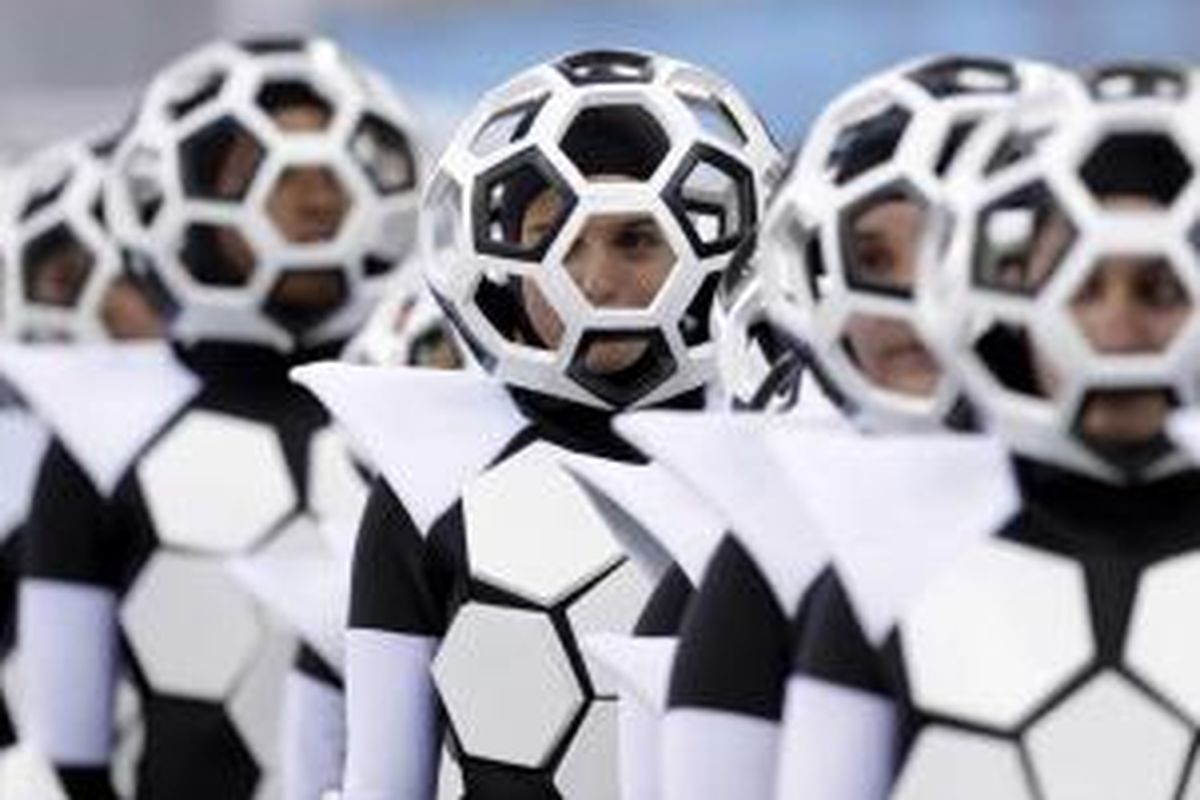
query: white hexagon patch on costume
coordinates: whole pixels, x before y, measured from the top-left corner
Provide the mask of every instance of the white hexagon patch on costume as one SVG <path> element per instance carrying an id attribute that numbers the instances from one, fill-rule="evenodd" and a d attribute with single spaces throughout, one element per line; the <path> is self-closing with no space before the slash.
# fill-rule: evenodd
<path id="1" fill-rule="evenodd" d="M 255 604 L 229 575 L 226 568 L 217 560 L 160 551 L 150 559 L 127 596 L 121 610 L 121 621 L 132 648 L 152 687 L 160 693 L 217 702 L 226 697 L 257 655 L 262 629 Z"/>
<path id="2" fill-rule="evenodd" d="M 1194 635 L 1196 609 L 1200 608 L 1200 554 L 1193 554 L 1173 559 L 1149 569 L 1143 574 L 1130 622 L 1124 660 L 1129 667 L 1191 718 L 1193 724 L 1200 724 L 1200 643 Z"/>
<path id="3" fill-rule="evenodd" d="M 226 415 L 194 410 L 176 425 L 138 465 L 139 480 L 158 535 L 165 544 L 202 552 L 228 554 L 242 552 L 261 539 L 296 505 L 297 500 L 278 436 L 272 428 Z"/>
<path id="4" fill-rule="evenodd" d="M 921 709 L 998 728 L 1013 728 L 1091 660 L 1094 651 L 1082 568 L 1071 561 L 997 539 L 984 543 L 940 579 L 915 602 L 900 624 L 901 642 L 914 702 Z"/>
<path id="5" fill-rule="evenodd" d="M 1144 692 L 1114 672 L 1104 672 L 1071 695 L 1026 733 L 1026 745 L 1045 800 L 1170 800 L 1182 781 L 1192 736 L 1185 723 Z"/>
<path id="6" fill-rule="evenodd" d="M 462 496 L 468 555 L 474 576 L 544 607 L 554 606 L 620 561 L 624 554 L 608 527 L 576 481 L 559 466 L 564 451 L 540 441 L 519 452 L 468 485 Z"/>
<path id="7" fill-rule="evenodd" d="M 562 796 L 571 800 L 609 800 L 620 796 L 617 737 L 617 709 L 615 701 L 601 701 L 593 703 L 576 734 L 558 769 L 554 781 Z"/>
<path id="8" fill-rule="evenodd" d="M 470 602 L 459 610 L 433 662 L 433 677 L 462 748 L 472 756 L 537 768 L 547 760 L 586 700 L 551 620 L 544 614 Z"/>
<path id="9" fill-rule="evenodd" d="M 890 800 L 960 800 L 968 795 L 974 800 L 1034 800 L 1021 764 L 1019 752 L 1015 744 L 1001 738 L 938 726 L 928 726 L 921 732 L 911 751 Z"/>

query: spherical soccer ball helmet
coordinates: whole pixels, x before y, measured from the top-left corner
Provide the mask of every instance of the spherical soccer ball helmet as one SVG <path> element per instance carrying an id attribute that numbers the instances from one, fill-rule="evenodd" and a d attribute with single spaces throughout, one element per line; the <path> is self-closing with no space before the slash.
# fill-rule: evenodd
<path id="1" fill-rule="evenodd" d="M 769 316 L 783 337 L 795 345 L 829 391 L 858 424 L 868 429 L 928 429 L 944 424 L 960 404 L 960 390 L 940 366 L 929 362 L 932 354 L 921 338 L 913 297 L 916 251 L 932 205 L 940 202 L 946 173 L 966 140 L 984 118 L 1010 106 L 1018 97 L 1055 81 L 1059 71 L 1039 64 L 968 57 L 932 57 L 908 63 L 862 82 L 835 100 L 817 120 L 785 183 L 772 202 L 760 238 Z M 925 368 L 912 371 L 921 380 L 894 379 L 867 364 L 867 350 L 878 350 L 877 358 L 891 358 L 888 347 Z M 888 225 L 901 232 L 896 243 L 889 245 Z"/>
<path id="2" fill-rule="evenodd" d="M 113 228 L 135 267 L 145 273 L 170 316 L 172 337 L 185 343 L 208 340 L 251 342 L 287 352 L 347 339 L 360 326 L 383 289 L 415 245 L 420 163 L 411 117 L 383 81 L 325 39 L 217 43 L 200 48 L 164 69 L 146 89 L 131 127 L 118 146 L 106 192 Z"/>
<path id="3" fill-rule="evenodd" d="M 1195 179 L 1200 150 L 1200 109 L 1194 75 L 1162 65 L 1117 65 L 1075 79 L 1061 91 L 994 120 L 978 132 L 954 171 L 941 230 L 928 243 L 920 302 L 929 334 L 971 398 L 1016 452 L 1106 481 L 1144 480 L 1172 471 L 1183 462 L 1161 431 L 1162 418 L 1173 405 L 1195 400 L 1195 365 L 1200 363 L 1200 328 L 1193 299 L 1200 295 L 1200 268 L 1196 251 L 1200 230 L 1200 190 Z M 1119 431 L 1120 425 L 1146 425 L 1148 429 Z"/>
<path id="4" fill-rule="evenodd" d="M 115 138 L 112 134 L 99 134 L 53 145 L 32 155 L 11 174 L 7 189 L 3 243 L 4 326 L 9 337 L 30 341 L 102 341 L 115 334 L 105 313 L 110 291 L 119 283 L 130 281 L 122 266 L 121 254 L 108 228 L 102 187 Z"/>
<path id="5" fill-rule="evenodd" d="M 708 312 L 723 268 L 759 219 L 767 176 L 777 167 L 778 153 L 759 118 L 729 83 L 699 68 L 657 55 L 623 51 L 589 51 L 535 67 L 486 95 L 455 135 L 426 191 L 423 225 L 431 255 L 428 274 L 434 292 L 482 364 L 504 382 L 595 407 L 615 409 L 651 405 L 703 386 L 714 374 L 714 347 Z M 652 243 L 653 258 L 633 259 L 614 297 L 606 297 L 579 269 L 594 230 L 603 230 L 613 246 L 637 248 L 640 238 Z M 606 349 L 627 348 L 637 354 L 635 363 L 611 370 L 595 369 L 592 357 Z M 635 301 L 625 293 L 633 287 L 641 293 Z"/>

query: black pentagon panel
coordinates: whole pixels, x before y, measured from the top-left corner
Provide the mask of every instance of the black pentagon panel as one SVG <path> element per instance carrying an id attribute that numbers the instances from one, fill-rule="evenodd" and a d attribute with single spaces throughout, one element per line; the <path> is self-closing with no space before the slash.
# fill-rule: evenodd
<path id="1" fill-rule="evenodd" d="M 1104 65 L 1085 75 L 1085 80 L 1092 97 L 1102 101 L 1118 101 L 1138 98 L 1181 99 L 1187 93 L 1189 82 L 1187 71 L 1169 64 L 1125 62 Z"/>
<path id="2" fill-rule="evenodd" d="M 1000 94 L 1016 92 L 1019 87 L 1017 77 L 1011 63 L 1004 60 L 970 56 L 952 56 L 933 60 L 908 73 L 908 77 L 937 99 L 965 94 L 995 93 Z"/>
<path id="3" fill-rule="evenodd" d="M 238 201 L 244 198 L 264 157 L 264 148 L 251 133 L 234 118 L 226 116 L 196 131 L 180 144 L 180 176 L 185 193 L 191 198 Z"/>
<path id="4" fill-rule="evenodd" d="M 496 112 L 488 120 L 479 130 L 472 140 L 469 149 L 476 156 L 485 157 L 508 145 L 516 144 L 527 136 L 549 95 L 545 94 L 516 104 Z"/>
<path id="5" fill-rule="evenodd" d="M 138 795 L 146 797 L 202 797 L 229 800 L 252 800 L 261 778 L 261 769 L 222 709 L 215 704 L 161 696 L 143 697 L 143 709 L 146 726 L 145 749 L 139 774 Z"/>
<path id="6" fill-rule="evenodd" d="M 391 273 L 397 268 L 398 264 L 397 260 L 393 258 L 376 254 L 369 254 L 363 257 L 363 272 L 367 277 L 371 278 L 383 276 Z"/>
<path id="7" fill-rule="evenodd" d="M 712 309 L 722 277 L 720 273 L 712 273 L 705 278 L 678 324 L 680 333 L 686 345 L 692 347 L 704 345 L 712 341 L 711 318 Z"/>
<path id="8" fill-rule="evenodd" d="M 87 246 L 83 244 L 66 223 L 60 223 L 27 241 L 21 249 L 20 262 L 25 298 L 29 303 L 66 308 L 77 306 L 95 266 L 95 256 Z"/>
<path id="9" fill-rule="evenodd" d="M 897 297 L 912 297 L 915 278 L 915 249 L 925 228 L 929 204 L 916 188 L 904 182 L 896 182 L 880 188 L 846 207 L 839 215 L 838 234 L 846 283 L 855 290 Z"/>
<path id="10" fill-rule="evenodd" d="M 671 377 L 678 369 L 662 331 L 654 330 L 605 331 L 587 331 L 582 336 L 567 371 L 568 377 L 600 399 L 615 407 L 628 407 L 647 395 Z M 643 347 L 642 352 L 632 367 L 605 374 L 594 371 L 588 367 L 589 354 L 594 347 L 608 345 Z"/>
<path id="11" fill-rule="evenodd" d="M 540 301 L 543 316 L 553 318 L 559 331 L 563 329 L 564 325 L 558 312 L 541 294 L 535 286 L 523 287 L 519 279 L 513 279 L 510 283 L 500 285 L 484 280 L 479 283 L 473 299 L 475 304 L 489 324 L 501 338 L 510 343 L 541 350 L 554 350 L 558 343 L 543 341 L 531 324 L 526 307 L 527 303 Z"/>
<path id="12" fill-rule="evenodd" d="M 839 132 L 830 152 L 827 165 L 833 172 L 833 180 L 838 185 L 844 185 L 886 163 L 892 159 L 913 116 L 909 111 L 897 105 L 892 105 L 847 127 Z"/>
<path id="13" fill-rule="evenodd" d="M 344 270 L 337 267 L 327 267 L 322 269 L 284 270 L 270 291 L 263 307 L 266 316 L 294 335 L 299 336 L 315 328 L 327 320 L 343 306 L 349 296 L 349 286 Z"/>
<path id="14" fill-rule="evenodd" d="M 687 155 L 663 192 L 663 199 L 676 218 L 697 255 L 706 258 L 733 252 L 757 225 L 757 192 L 754 177 L 743 163 L 722 151 L 699 143 Z"/>
<path id="15" fill-rule="evenodd" d="M 589 50 L 567 56 L 558 63 L 558 68 L 571 83 L 579 86 L 608 83 L 648 83 L 654 79 L 654 67 L 652 59 L 645 54 L 634 51 L 616 50 Z"/>
<path id="16" fill-rule="evenodd" d="M 585 177 L 623 178 L 646 181 L 656 172 L 670 149 L 670 141 L 661 124 L 644 108 L 637 105 L 612 104 L 589 107 L 583 110 L 573 119 L 561 139 L 560 148 Z"/>
<path id="17" fill-rule="evenodd" d="M 354 160 L 363 170 L 378 193 L 388 195 L 415 188 L 417 179 L 415 160 L 410 143 L 404 133 L 377 114 L 367 112 L 359 122 L 350 140 L 350 152 Z"/>
<path id="18" fill-rule="evenodd" d="M 974 238 L 975 246 L 972 256 L 972 281 L 978 287 L 1024 295 L 1036 295 L 1054 276 L 1065 259 L 1077 236 L 1077 228 L 1047 185 L 1041 182 L 1035 182 L 1014 190 L 988 204 L 979 214 Z"/>
<path id="19" fill-rule="evenodd" d="M 993 323 L 975 339 L 973 350 L 979 362 L 997 384 L 1008 391 L 1028 398 L 1047 399 L 1051 393 L 1040 383 L 1035 367 L 1034 343 L 1029 332 L 1025 327 L 1012 323 Z M 1039 368 L 1044 372 L 1051 368 L 1048 364 L 1042 363 Z"/>
<path id="20" fill-rule="evenodd" d="M 532 262 L 541 261 L 577 201 L 567 184 L 538 150 L 529 148 L 475 178 L 472 208 L 472 230 L 476 248 L 480 253 Z"/>
<path id="21" fill-rule="evenodd" d="M 208 286 L 234 288 L 248 285 L 257 266 L 257 257 L 252 247 L 239 230 L 229 226 L 194 223 L 185 228 L 183 248 L 180 253 L 180 258 L 186 271 L 197 283 Z"/>
<path id="22" fill-rule="evenodd" d="M 1132 196 L 1146 199 L 1160 205 L 1171 205 L 1180 195 L 1194 176 L 1194 168 L 1173 138 L 1163 131 L 1114 133 L 1101 141 L 1089 153 L 1080 169 L 1081 179 L 1099 203 L 1112 196 Z"/>
<path id="23" fill-rule="evenodd" d="M 547 770 L 528 769 L 510 765 L 468 758 L 462 761 L 464 783 L 467 797 L 521 798 L 521 800 L 564 800 L 553 785 L 552 776 Z"/>

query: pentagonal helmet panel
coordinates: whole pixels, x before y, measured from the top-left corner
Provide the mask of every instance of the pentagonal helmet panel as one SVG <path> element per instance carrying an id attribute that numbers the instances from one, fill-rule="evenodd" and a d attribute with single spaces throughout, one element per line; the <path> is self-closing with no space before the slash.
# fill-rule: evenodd
<path id="1" fill-rule="evenodd" d="M 1148 800 L 1167 800 L 1173 797 L 1183 777 L 1192 736 L 1185 723 L 1116 673 L 1106 671 L 1072 694 L 1031 729 L 1025 737 L 1031 762 L 1046 800 L 1063 800 L 1086 797 L 1107 800 L 1136 797 Z"/>
<path id="2" fill-rule="evenodd" d="M 634 626 L 653 588 L 642 571 L 627 560 L 572 603 L 567 612 L 573 633 L 580 639 L 592 634 L 605 633 L 632 634 Z M 615 679 L 607 670 L 585 654 L 588 673 L 596 694 L 609 697 L 616 697 L 617 687 Z"/>
<path id="3" fill-rule="evenodd" d="M 473 573 L 479 578 L 545 607 L 553 606 L 617 563 L 623 554 L 609 529 L 583 492 L 558 463 L 562 451 L 543 443 L 534 443 L 469 484 L 463 495 L 467 551 Z"/>
<path id="4" fill-rule="evenodd" d="M 1074 562 L 998 541 L 985 543 L 927 590 L 901 622 L 900 634 L 915 703 L 923 709 L 999 728 L 1012 728 L 1089 662 L 1094 650 L 1087 606 L 1087 598 L 1081 570 Z"/>
<path id="5" fill-rule="evenodd" d="M 586 701 L 551 620 L 544 614 L 470 602 L 458 612 L 433 663 L 432 673 L 454 731 L 464 751 L 476 757 L 534 767 L 543 765 Z"/>
<path id="6" fill-rule="evenodd" d="M 618 757 L 617 705 L 613 700 L 592 703 L 556 773 L 554 782 L 564 798 L 572 800 L 606 800 L 620 796 Z"/>
<path id="7" fill-rule="evenodd" d="M 1018 750 L 1014 743 L 999 738 L 962 730 L 938 726 L 928 726 L 921 732 L 908 757 L 891 796 L 893 800 L 954 800 L 962 797 L 964 787 L 970 786 L 971 796 L 984 800 L 1034 800 L 1034 796 L 1027 782 Z"/>
<path id="8" fill-rule="evenodd" d="M 1124 659 L 1128 666 L 1187 715 L 1195 724 L 1200 722 L 1200 646 L 1190 634 L 1193 611 L 1200 602 L 1200 556 L 1190 555 L 1171 560 L 1150 569 L 1143 575 L 1130 623 Z"/>
<path id="9" fill-rule="evenodd" d="M 121 611 L 121 622 L 136 657 L 154 690 L 162 693 L 207 700 L 221 700 L 227 696 L 258 654 L 262 630 L 255 604 L 227 573 L 227 568 L 216 560 L 161 551 L 148 562 L 126 598 Z"/>
<path id="10" fill-rule="evenodd" d="M 168 545 L 207 552 L 228 554 L 241 552 L 262 539 L 298 502 L 277 433 L 270 427 L 226 415 L 203 411 L 192 411 L 169 432 L 138 465 L 139 480 L 159 537 Z"/>

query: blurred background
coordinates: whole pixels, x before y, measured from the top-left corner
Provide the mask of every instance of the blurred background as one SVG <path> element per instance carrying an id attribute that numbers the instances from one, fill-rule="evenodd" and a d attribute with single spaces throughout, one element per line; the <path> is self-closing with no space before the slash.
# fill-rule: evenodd
<path id="1" fill-rule="evenodd" d="M 186 49 L 216 36 L 319 31 L 329 34 L 395 80 L 438 138 L 448 135 L 456 119 L 480 92 L 522 67 L 575 47 L 623 45 L 654 48 L 719 70 L 738 83 L 762 111 L 783 144 L 796 142 L 812 114 L 838 90 L 873 70 L 906 57 L 933 52 L 1015 53 L 1082 65 L 1113 58 L 1189 58 L 1199 50 L 1200 4 L 1193 0 L 946 0 L 451 0 L 0 0 L 0 159 L 16 157 L 30 147 L 101 124 L 119 122 L 141 83 L 157 68 Z"/>

